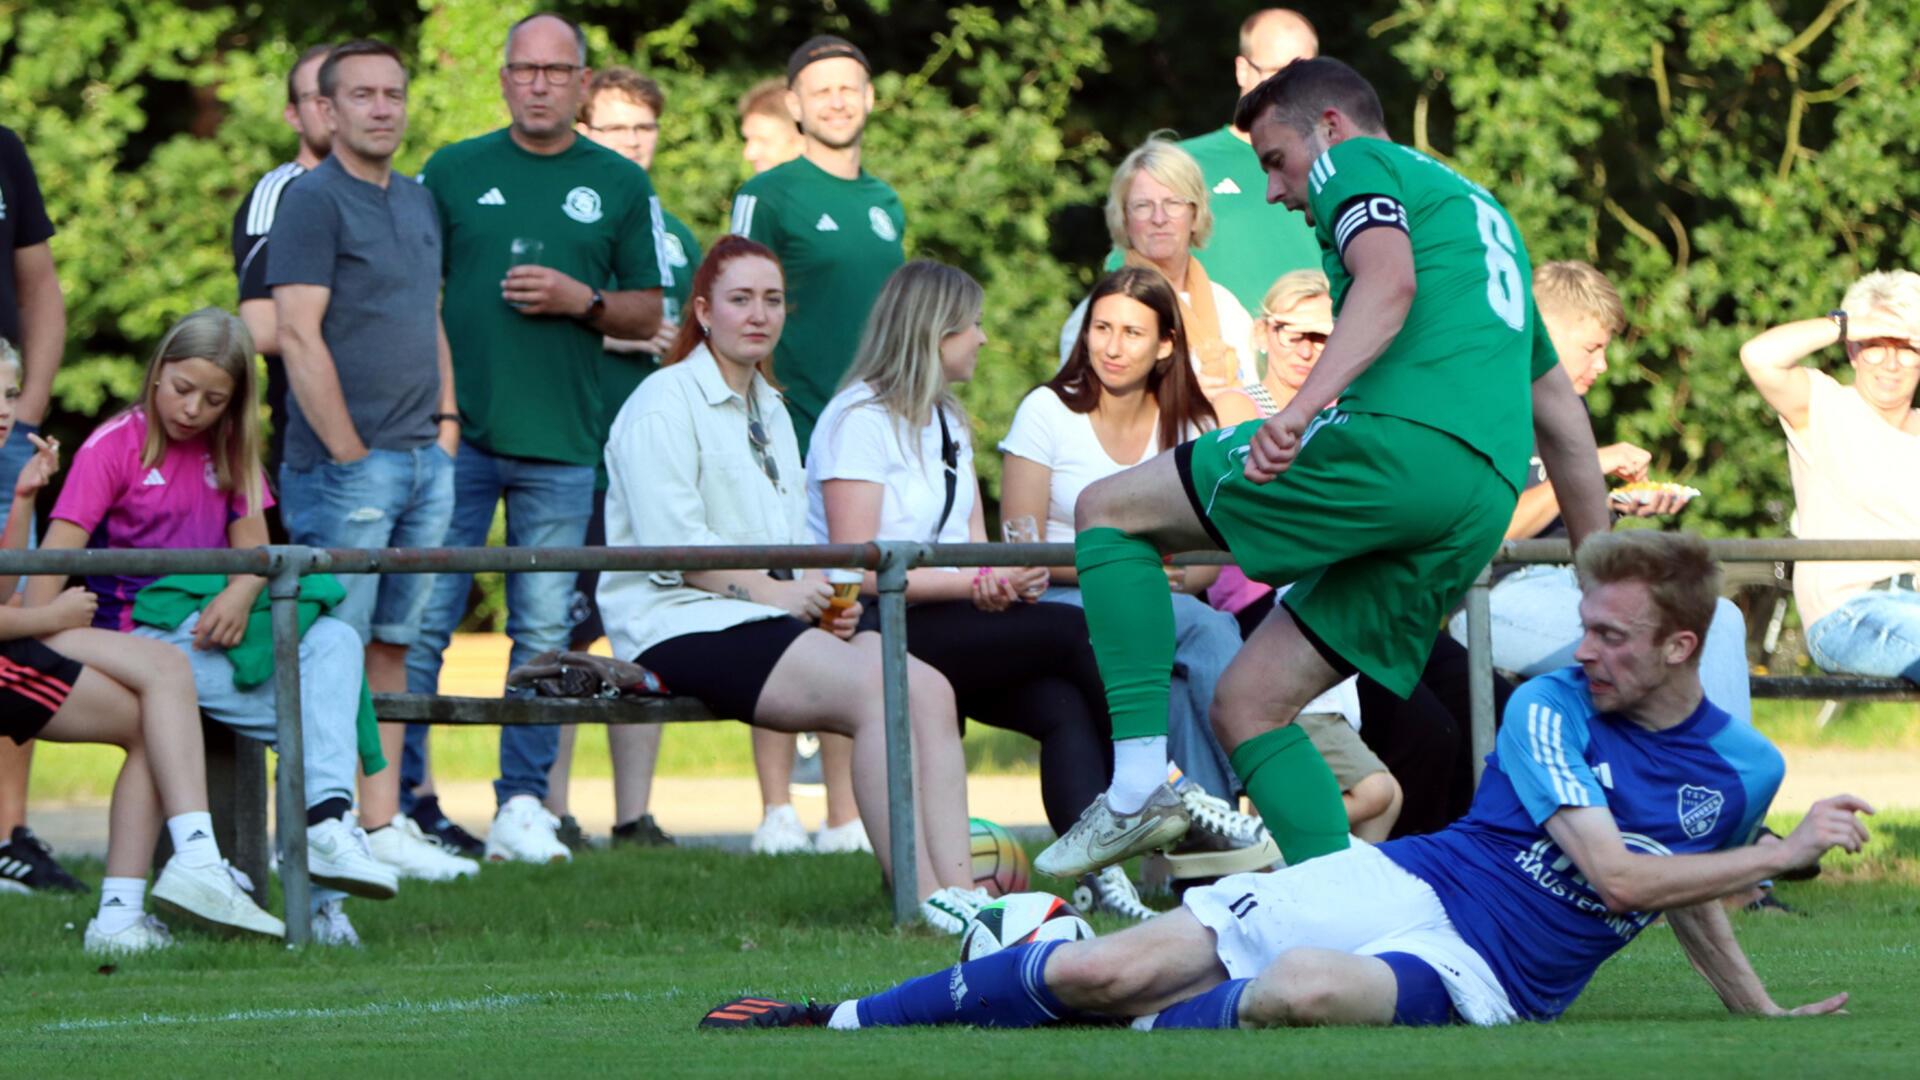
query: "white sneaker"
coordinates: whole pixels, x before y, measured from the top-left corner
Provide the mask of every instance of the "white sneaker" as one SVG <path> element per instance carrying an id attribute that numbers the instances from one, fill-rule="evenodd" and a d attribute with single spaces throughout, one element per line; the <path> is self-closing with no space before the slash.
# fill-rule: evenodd
<path id="1" fill-rule="evenodd" d="M 862 821 L 857 818 L 839 826 L 822 826 L 813 838 L 813 848 L 816 853 L 826 854 L 847 853 L 874 853 Z"/>
<path id="2" fill-rule="evenodd" d="M 922 919 L 932 928 L 949 935 L 959 936 L 987 900 L 984 890 L 949 886 L 938 890 L 920 902 Z"/>
<path id="3" fill-rule="evenodd" d="M 368 899 L 384 900 L 393 898 L 399 890 L 399 879 L 395 871 L 374 857 L 369 850 L 367 834 L 356 826 L 336 817 L 307 828 L 308 868 L 311 882 Z"/>
<path id="4" fill-rule="evenodd" d="M 1161 914 L 1141 902 L 1137 889 L 1122 866 L 1116 864 L 1083 876 L 1073 896 L 1073 903 L 1084 915 L 1101 910 L 1140 923 Z"/>
<path id="5" fill-rule="evenodd" d="M 96 956 L 137 954 L 161 950 L 172 946 L 171 935 L 167 927 L 150 913 L 120 931 L 110 934 L 99 930 L 97 919 L 89 921 L 84 934 L 84 952 Z"/>
<path id="6" fill-rule="evenodd" d="M 1110 810 L 1105 792 L 1089 805 L 1075 824 L 1034 859 L 1034 869 L 1056 878 L 1072 878 L 1117 864 L 1125 859 L 1174 844 L 1186 833 L 1191 819 L 1179 796 L 1168 786 L 1162 783 L 1138 811 L 1122 815 Z"/>
<path id="7" fill-rule="evenodd" d="M 537 863 L 568 862 L 572 854 L 557 838 L 558 820 L 531 793 L 512 796 L 497 812 L 486 840 L 486 858 L 492 862 L 519 861 Z"/>
<path id="8" fill-rule="evenodd" d="M 336 898 L 322 903 L 311 917 L 311 939 L 314 944 L 332 947 L 361 947 L 361 940 L 344 910 L 344 901 Z"/>
<path id="9" fill-rule="evenodd" d="M 762 822 L 756 830 L 750 844 L 750 849 L 754 854 L 776 855 L 813 852 L 812 842 L 790 803 L 768 808 Z"/>
<path id="10" fill-rule="evenodd" d="M 152 891 L 155 905 L 223 933 L 236 931 L 274 938 L 285 938 L 285 925 L 281 920 L 259 908 L 245 891 L 226 862 L 198 867 L 185 866 L 176 854 L 163 868 Z"/>
<path id="11" fill-rule="evenodd" d="M 479 873 L 479 862 L 459 856 L 425 837 L 418 825 L 411 817 L 403 814 L 394 817 L 390 825 L 367 834 L 369 850 L 374 858 L 390 867 L 400 878 L 437 882 L 475 876 Z"/>

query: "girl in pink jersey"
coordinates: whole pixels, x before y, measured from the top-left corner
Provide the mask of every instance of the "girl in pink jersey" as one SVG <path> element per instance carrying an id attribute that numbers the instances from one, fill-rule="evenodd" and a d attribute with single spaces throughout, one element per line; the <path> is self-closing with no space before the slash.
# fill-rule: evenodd
<path id="1" fill-rule="evenodd" d="M 269 543 L 263 510 L 271 504 L 260 456 L 252 339 L 236 316 L 208 307 L 183 318 L 164 336 L 147 370 L 141 403 L 102 424 L 79 449 L 43 542 L 43 548 L 251 548 Z M 366 835 L 349 818 L 358 757 L 357 720 L 362 682 L 362 642 L 348 624 L 322 614 L 304 633 L 300 646 L 309 871 L 315 883 L 314 940 L 332 945 L 359 942 L 339 903 L 344 893 L 384 900 L 397 894 L 398 878 L 367 851 Z M 134 599 L 153 579 L 126 575 L 91 575 L 86 586 L 100 600 L 92 624 L 178 645 L 190 660 L 202 711 L 244 734 L 272 745 L 277 735 L 273 680 L 240 686 L 227 651 L 242 644 L 267 579 L 237 574 L 183 621 L 169 628 L 133 624 Z M 29 603 L 53 600 L 63 580 L 39 577 L 29 588 Z"/>

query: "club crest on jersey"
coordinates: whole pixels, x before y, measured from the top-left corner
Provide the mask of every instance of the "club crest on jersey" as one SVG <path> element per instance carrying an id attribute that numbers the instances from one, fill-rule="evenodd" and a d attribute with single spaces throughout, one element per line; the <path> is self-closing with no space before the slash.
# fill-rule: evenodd
<path id="1" fill-rule="evenodd" d="M 1678 790 L 1678 811 L 1680 824 L 1689 838 L 1697 839 L 1706 835 L 1714 828 L 1725 805 L 1725 798 L 1720 791 L 1696 785 L 1683 785 Z"/>
<path id="2" fill-rule="evenodd" d="M 689 263 L 683 242 L 679 236 L 671 233 L 664 233 L 662 238 L 668 264 L 675 268 L 686 267 Z"/>
<path id="3" fill-rule="evenodd" d="M 595 190 L 589 187 L 579 186 L 570 190 L 563 201 L 562 210 L 567 216 L 580 223 L 589 224 L 599 221 L 603 215 L 601 198 Z"/>
<path id="4" fill-rule="evenodd" d="M 890 216 L 881 207 L 871 207 L 869 213 L 870 224 L 875 234 L 883 241 L 892 242 L 898 238 L 898 233 Z"/>

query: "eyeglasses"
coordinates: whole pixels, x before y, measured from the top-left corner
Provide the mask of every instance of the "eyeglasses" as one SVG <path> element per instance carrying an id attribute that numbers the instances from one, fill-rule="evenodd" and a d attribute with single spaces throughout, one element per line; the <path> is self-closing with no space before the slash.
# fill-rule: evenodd
<path id="1" fill-rule="evenodd" d="M 1861 340 L 1847 340 L 1846 345 L 1849 358 L 1871 366 L 1908 369 L 1920 368 L 1920 345 L 1910 340 L 1894 338 L 1876 338 Z"/>
<path id="2" fill-rule="evenodd" d="M 552 86 L 563 86 L 571 83 L 576 73 L 584 69 L 580 65 L 559 63 L 545 64 L 522 62 L 506 63 L 504 68 L 513 83 L 519 85 L 530 85 L 534 83 L 537 75 L 544 74 L 548 84 Z"/>
<path id="3" fill-rule="evenodd" d="M 1169 197 L 1158 201 L 1142 200 L 1127 203 L 1125 209 L 1128 216 L 1135 220 L 1151 220 L 1157 207 L 1169 220 L 1182 220 L 1192 215 L 1198 207 L 1193 201 Z"/>
<path id="4" fill-rule="evenodd" d="M 1279 317 L 1268 317 L 1265 321 L 1275 344 L 1281 348 L 1291 348 L 1304 340 L 1323 348 L 1330 336 L 1327 332 L 1311 331 L 1294 331 L 1290 323 Z"/>
<path id="5" fill-rule="evenodd" d="M 757 463 L 772 484 L 778 487 L 780 483 L 779 470 L 771 452 L 771 443 L 759 416 L 757 408 L 749 397 L 748 406 L 749 417 L 748 428 L 749 445 Z"/>
<path id="6" fill-rule="evenodd" d="M 596 134 L 632 139 L 655 133 L 660 129 L 657 121 L 628 125 L 614 125 L 600 126 L 589 124 L 587 129 Z"/>

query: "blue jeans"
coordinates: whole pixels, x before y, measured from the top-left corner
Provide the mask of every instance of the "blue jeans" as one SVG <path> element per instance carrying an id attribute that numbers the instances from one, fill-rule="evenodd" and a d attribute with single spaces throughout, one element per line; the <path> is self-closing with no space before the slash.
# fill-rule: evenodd
<path id="1" fill-rule="evenodd" d="M 464 442 L 454 464 L 452 523 L 444 542 L 451 547 L 484 547 L 497 505 L 505 498 L 507 545 L 518 547 L 575 547 L 582 546 L 593 507 L 594 468 L 495 455 Z M 575 575 L 569 571 L 507 574 L 508 634 L 512 640 L 510 665 L 520 665 L 543 651 L 567 647 Z M 472 574 L 436 574 L 418 638 L 410 647 L 406 661 L 409 692 L 435 693 L 444 651 L 467 608 Z M 500 804 L 521 793 L 545 799 L 548 773 L 557 755 L 560 728 L 553 726 L 503 726 L 500 739 L 500 775 L 493 786 Z M 409 725 L 401 774 L 403 806 L 412 807 L 412 790 L 425 778 L 427 726 Z"/>
<path id="2" fill-rule="evenodd" d="M 1196 596 L 1177 593 L 1173 595 L 1176 642 L 1168 722 L 1168 747 L 1170 759 L 1210 794 L 1231 801 L 1238 793 L 1238 779 L 1211 728 L 1209 712 L 1218 680 L 1241 646 L 1242 640 L 1235 617 L 1210 607 Z M 1052 586 L 1041 597 L 1042 602 L 1064 603 L 1085 607 L 1080 588 Z"/>
<path id="3" fill-rule="evenodd" d="M 365 458 L 346 465 L 324 462 L 305 470 L 281 468 L 281 514 L 292 543 L 320 547 L 365 548 L 435 548 L 443 545 L 453 513 L 453 463 L 436 443 L 408 450 L 372 450 Z M 433 574 L 352 575 L 338 576 L 348 595 L 330 614 L 352 626 L 365 642 L 408 646 L 416 640 L 431 590 Z"/>
<path id="4" fill-rule="evenodd" d="M 1807 647 L 1817 666 L 1829 672 L 1881 677 L 1901 677 L 1920 684 L 1920 592 L 1872 590 L 1860 593 L 1814 623 L 1806 632 Z"/>
<path id="5" fill-rule="evenodd" d="M 1582 594 L 1572 566 L 1532 565 L 1503 579 L 1489 592 L 1494 668 L 1529 678 L 1574 664 L 1574 654 L 1584 633 L 1577 608 Z M 1699 674 L 1706 699 L 1738 719 L 1751 722 L 1750 672 L 1746 655 L 1746 625 L 1737 607 L 1724 598 L 1717 600 L 1715 613 L 1702 647 Z M 1449 621 L 1449 632 L 1458 642 L 1466 644 L 1465 613 L 1460 612 Z"/>

